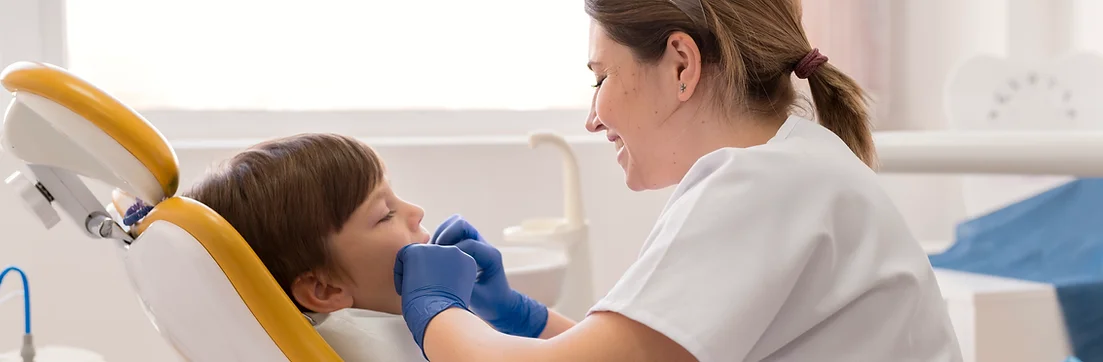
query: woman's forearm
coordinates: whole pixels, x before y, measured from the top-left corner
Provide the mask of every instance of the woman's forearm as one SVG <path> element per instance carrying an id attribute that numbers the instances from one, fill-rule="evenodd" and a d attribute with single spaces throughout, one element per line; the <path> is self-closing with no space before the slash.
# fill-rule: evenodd
<path id="1" fill-rule="evenodd" d="M 435 316 L 427 327 L 424 338 L 425 351 L 430 360 L 437 362 L 502 362 L 506 361 L 543 362 L 592 360 L 597 361 L 653 361 L 660 362 L 683 361 L 697 361 L 692 354 L 664 335 L 644 325 L 616 313 L 605 312 L 592 314 L 584 321 L 557 336 L 547 339 L 533 339 L 502 334 L 470 312 L 459 308 L 451 308 Z M 553 318 L 556 324 L 570 321 L 560 315 L 549 317 L 549 328 Z"/>
<path id="2" fill-rule="evenodd" d="M 576 322 L 550 309 L 548 311 L 548 319 L 545 328 L 538 338 L 542 339 L 549 339 L 559 335 L 574 326 Z"/>
<path id="3" fill-rule="evenodd" d="M 546 355 L 543 350 L 547 341 L 540 339 L 534 339 L 512 336 L 500 333 L 473 314 L 460 308 L 451 308 L 438 314 L 428 325 L 424 336 L 425 353 L 433 362 L 476 362 L 518 361 L 537 362 Z M 559 327 L 563 320 L 570 321 L 557 314 L 555 328 L 552 323 L 553 317 L 549 312 L 549 323 L 545 330 L 545 334 L 563 328 L 557 334 L 568 328 Z"/>

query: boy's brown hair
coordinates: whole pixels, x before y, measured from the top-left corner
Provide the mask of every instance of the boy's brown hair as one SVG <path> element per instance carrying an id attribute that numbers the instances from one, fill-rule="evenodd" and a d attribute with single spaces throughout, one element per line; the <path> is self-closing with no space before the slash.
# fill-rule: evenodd
<path id="1" fill-rule="evenodd" d="M 297 277 L 309 271 L 322 271 L 340 275 L 340 270 L 332 265 L 328 238 L 340 230 L 354 212 L 384 179 L 384 167 L 378 156 L 369 146 L 350 137 L 333 134 L 309 133 L 271 140 L 253 146 L 210 170 L 204 178 L 193 185 L 184 195 L 205 204 L 223 217 L 241 234 L 284 291 L 301 311 L 308 311 L 292 297 L 291 286 Z"/>

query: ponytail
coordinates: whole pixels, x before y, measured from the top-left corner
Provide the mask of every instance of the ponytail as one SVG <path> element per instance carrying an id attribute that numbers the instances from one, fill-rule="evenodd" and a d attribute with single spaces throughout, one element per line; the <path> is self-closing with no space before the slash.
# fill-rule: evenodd
<path id="1" fill-rule="evenodd" d="M 865 93 L 854 80 L 835 67 L 828 63 L 824 63 L 808 76 L 810 90 L 818 118 L 821 125 L 835 133 L 864 163 L 872 168 L 876 168 L 876 151 L 873 142 Z"/>

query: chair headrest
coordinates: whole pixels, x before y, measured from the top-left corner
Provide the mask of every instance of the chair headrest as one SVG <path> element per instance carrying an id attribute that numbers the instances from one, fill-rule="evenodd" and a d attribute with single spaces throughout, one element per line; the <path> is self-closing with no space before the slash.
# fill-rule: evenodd
<path id="1" fill-rule="evenodd" d="M 80 116 L 112 138 L 142 164 L 158 182 L 164 198 L 174 196 L 179 186 L 179 169 L 177 157 L 166 138 L 141 115 L 106 92 L 62 68 L 50 64 L 24 61 L 14 63 L 0 72 L 0 84 L 18 97 L 20 93 L 27 93 L 50 100 Z M 97 159 L 117 173 L 123 167 L 112 167 L 117 160 L 107 159 Z M 126 182 L 128 175 L 118 175 Z M 161 200 L 146 200 L 155 203 Z"/>
<path id="2" fill-rule="evenodd" d="M 154 222 L 163 221 L 176 225 L 184 230 L 203 246 L 218 265 L 256 319 L 276 345 L 293 361 L 334 361 L 340 359 L 294 305 L 247 243 L 230 224 L 213 210 L 199 202 L 185 197 L 172 197 L 156 205 L 142 221 L 135 226 L 136 234 L 143 234 Z M 155 242 L 155 240 L 147 240 L 143 242 Z"/>
<path id="3" fill-rule="evenodd" d="M 195 200 L 174 196 L 179 186 L 179 168 L 177 156 L 164 136 L 138 113 L 104 91 L 59 67 L 43 63 L 19 62 L 5 68 L 0 74 L 0 84 L 17 97 L 5 121 L 5 135 L 21 147 L 7 146 L 26 162 L 86 176 L 96 176 L 118 188 L 136 189 L 137 195 L 149 207 L 129 231 L 137 240 L 125 250 L 170 245 L 170 234 L 156 232 L 161 222 L 171 224 L 186 232 L 190 239 L 175 239 L 197 242 L 215 262 L 237 294 L 266 333 L 290 361 L 340 361 L 339 357 L 305 319 L 240 234 L 224 219 L 210 208 Z M 114 211 L 121 216 L 137 203 L 134 197 L 118 189 L 113 194 Z M 172 291 L 160 290 L 161 296 L 172 295 Z M 86 186 L 83 193 L 94 199 Z M 221 276 L 207 281 L 223 282 Z M 171 308 L 157 313 L 175 313 Z M 81 157 L 64 157 L 87 152 Z M 96 140 L 86 141 L 92 135 Z"/>

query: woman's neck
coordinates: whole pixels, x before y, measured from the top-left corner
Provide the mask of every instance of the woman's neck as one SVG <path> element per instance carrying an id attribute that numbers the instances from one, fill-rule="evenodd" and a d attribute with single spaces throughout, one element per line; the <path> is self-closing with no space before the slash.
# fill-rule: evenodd
<path id="1" fill-rule="evenodd" d="M 762 117 L 758 118 L 742 117 L 729 117 L 710 114 L 698 114 L 683 125 L 684 133 L 678 137 L 676 157 L 672 166 L 676 166 L 677 179 L 681 179 L 700 158 L 708 154 L 723 148 L 746 148 L 764 144 L 776 135 L 786 118 L 778 117 Z"/>
<path id="2" fill-rule="evenodd" d="M 742 115 L 725 116 L 713 111 L 694 118 L 691 122 L 696 124 L 687 124 L 687 129 L 691 129 L 689 137 L 686 137 L 684 145 L 691 150 L 689 154 L 694 160 L 719 149 L 726 148 L 746 148 L 764 144 L 776 135 L 788 116 L 763 116 L 753 117 Z"/>

